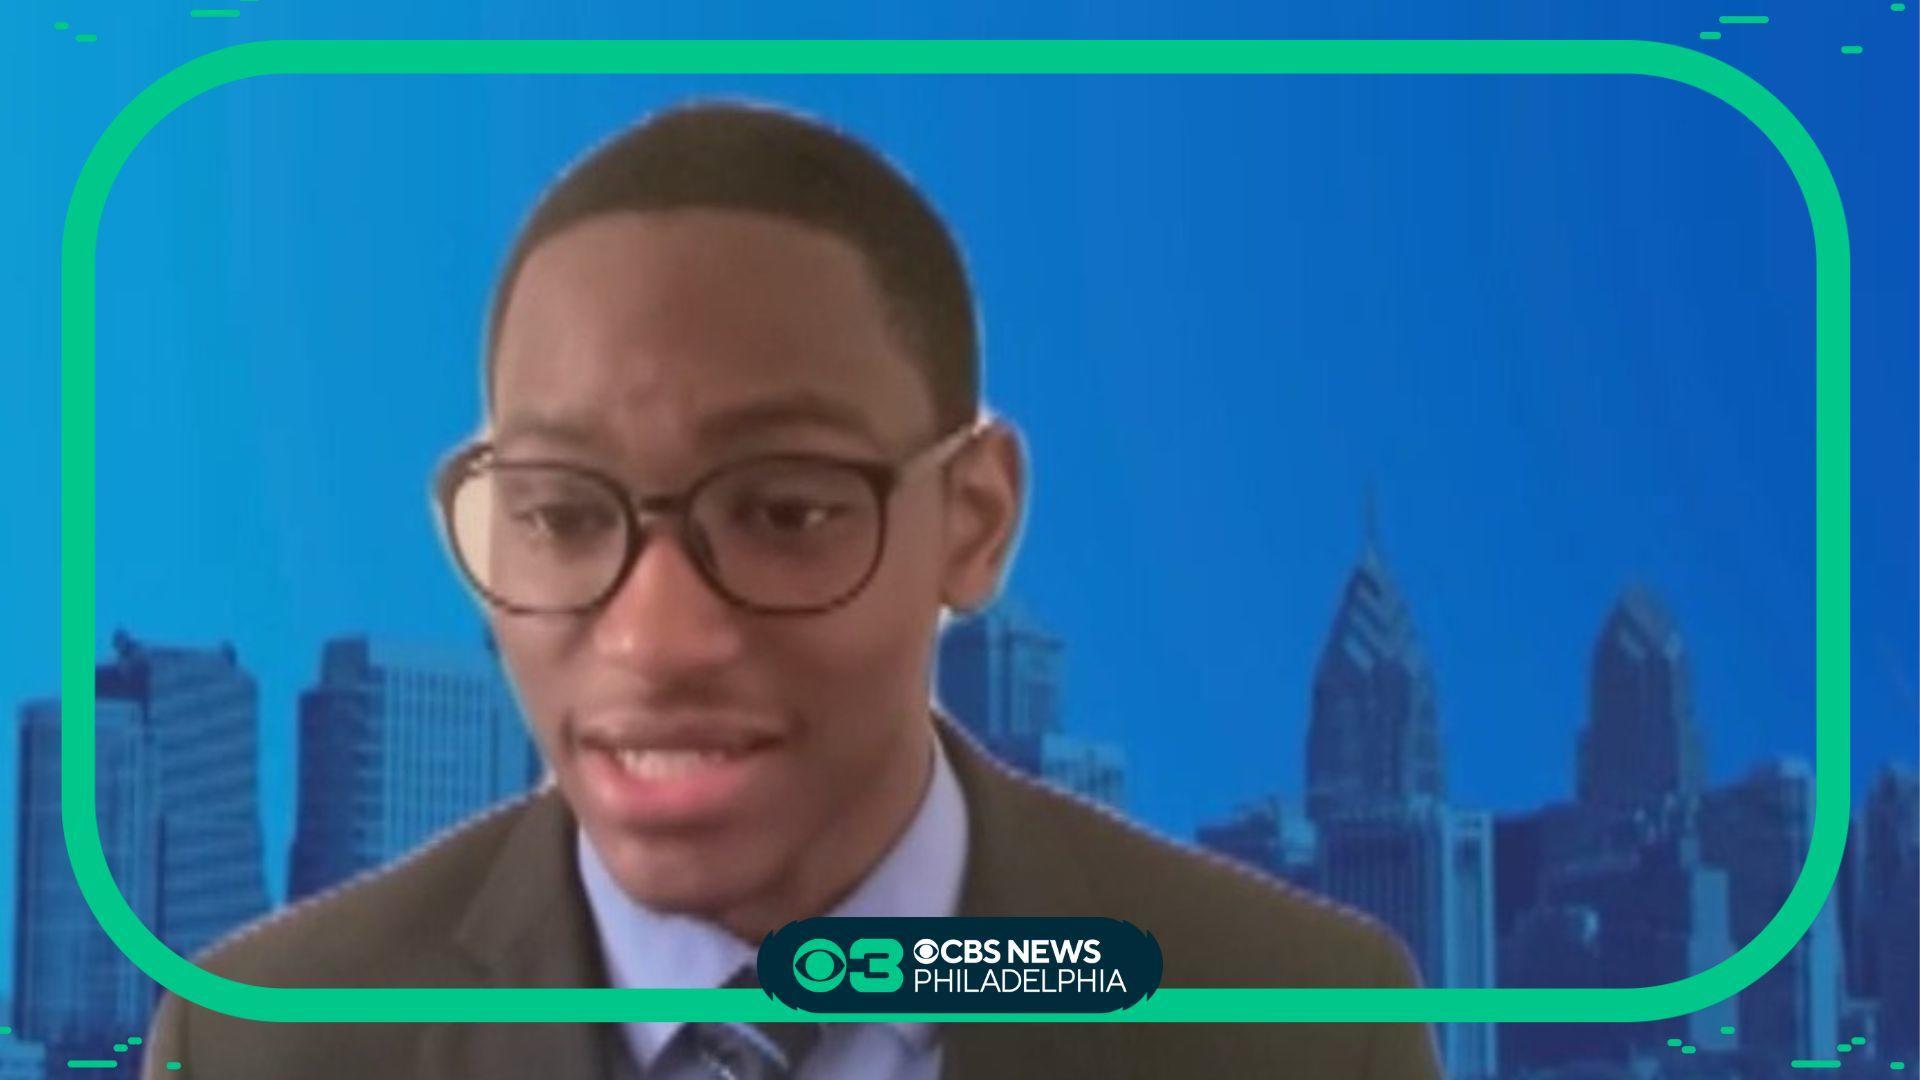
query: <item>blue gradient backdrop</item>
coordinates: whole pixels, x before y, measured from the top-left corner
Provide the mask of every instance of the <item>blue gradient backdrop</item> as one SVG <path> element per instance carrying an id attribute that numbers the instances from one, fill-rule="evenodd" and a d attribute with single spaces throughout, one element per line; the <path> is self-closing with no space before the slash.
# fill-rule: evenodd
<path id="1" fill-rule="evenodd" d="M 1640 579 L 1665 596 L 1690 644 L 1713 779 L 1812 745 L 1812 275 L 1807 215 L 1783 163 L 1748 122 L 1696 90 L 1623 78 L 267 78 L 220 89 L 171 117 L 138 149 L 110 199 L 100 247 L 98 624 L 159 640 L 232 640 L 262 684 L 268 877 L 279 890 L 290 829 L 292 710 L 324 636 L 350 630 L 472 642 L 479 623 L 442 557 L 425 508 L 427 471 L 476 421 L 480 312 L 511 229 L 543 183 L 578 149 L 647 110 L 696 91 L 753 94 L 821 113 L 881 146 L 929 190 L 963 238 L 985 313 L 989 396 L 1029 435 L 1037 486 L 1011 590 L 1067 641 L 1067 725 L 1128 747 L 1133 811 L 1176 834 L 1261 790 L 1299 791 L 1310 670 L 1361 537 L 1363 491 L 1376 490 L 1384 549 L 1435 660 L 1453 803 L 1529 807 L 1569 793 L 1592 636 L 1621 586 Z M 1467 14 L 1412 3 L 1012 5 L 529 5 L 257 2 L 233 20 L 190 20 L 186 5 L 9 4 L 0 81 L 5 140 L 0 457 L 11 463 L 9 527 L 0 531 L 0 704 L 51 692 L 56 682 L 56 251 L 65 198 L 90 142 L 124 101 L 170 66 L 226 42 L 273 37 L 637 36 L 1638 37 L 1698 46 L 1757 76 L 1798 113 L 1827 155 L 1846 201 L 1855 252 L 1854 730 L 1858 781 L 1882 760 L 1915 758 L 1915 15 L 1880 4 L 1772 5 L 1774 22 L 1698 42 L 1723 8 L 1694 3 L 1489 4 Z M 13 740 L 0 741 L 0 807 L 14 807 Z M 0 895 L 12 895 L 12 828 L 0 833 Z"/>

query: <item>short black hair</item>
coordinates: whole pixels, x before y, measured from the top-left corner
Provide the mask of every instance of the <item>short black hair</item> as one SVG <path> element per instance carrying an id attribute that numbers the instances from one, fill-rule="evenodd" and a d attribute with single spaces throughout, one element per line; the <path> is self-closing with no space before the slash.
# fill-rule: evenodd
<path id="1" fill-rule="evenodd" d="M 569 167 L 538 201 L 511 248 L 494 293 L 486 331 L 484 389 L 490 410 L 493 398 L 495 355 L 501 322 L 516 278 L 535 247 L 571 225 L 611 212 L 707 208 L 754 211 L 817 227 L 849 242 L 864 255 L 894 327 L 921 364 L 941 432 L 973 421 L 979 404 L 979 336 L 972 294 L 958 246 L 938 214 L 905 175 L 871 148 L 821 121 L 763 104 L 722 100 L 694 102 L 661 111 L 607 140 Z"/>

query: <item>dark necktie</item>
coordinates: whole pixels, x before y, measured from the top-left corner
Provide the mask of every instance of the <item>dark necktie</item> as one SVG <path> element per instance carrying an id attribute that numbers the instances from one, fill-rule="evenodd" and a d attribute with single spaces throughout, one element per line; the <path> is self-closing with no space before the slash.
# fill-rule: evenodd
<path id="1" fill-rule="evenodd" d="M 806 1055 L 816 1045 L 823 1031 L 823 1025 L 811 1021 L 762 1024 L 722 1023 L 691 1023 L 684 1026 L 683 1032 L 697 1058 L 709 1067 L 717 1080 L 791 1080 Z M 755 970 L 749 965 L 725 984 L 727 989 L 758 988 Z"/>

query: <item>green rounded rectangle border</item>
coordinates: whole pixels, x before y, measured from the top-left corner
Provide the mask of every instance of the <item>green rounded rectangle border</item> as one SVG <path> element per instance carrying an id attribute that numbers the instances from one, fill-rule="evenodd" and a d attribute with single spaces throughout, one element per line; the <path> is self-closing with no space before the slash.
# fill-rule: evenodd
<path id="1" fill-rule="evenodd" d="M 111 121 L 84 163 L 69 202 L 61 248 L 60 496 L 61 500 L 61 802 L 66 843 L 80 890 L 106 933 L 133 963 L 172 992 L 207 1008 L 246 1019 L 283 1022 L 499 1022 L 768 1021 L 791 1017 L 791 1011 L 758 991 L 585 988 L 269 988 L 229 980 L 205 970 L 168 948 L 132 911 L 111 876 L 99 838 L 95 786 L 95 257 L 102 212 L 117 175 L 141 139 L 179 106 L 216 88 L 260 75 L 470 74 L 1415 75 L 1628 75 L 1670 79 L 1717 97 L 1759 128 L 1786 161 L 1807 204 L 1815 250 L 1815 453 L 1816 791 L 1814 829 L 1807 860 L 1781 909 L 1752 941 L 1714 967 L 1668 984 L 1641 988 L 1163 989 L 1137 1007 L 1115 1014 L 841 1015 L 837 1021 L 1020 1022 L 1644 1022 L 1695 1012 L 1740 992 L 1785 957 L 1816 917 L 1837 876 L 1850 815 L 1850 257 L 1844 211 L 1832 173 L 1806 129 L 1773 93 L 1719 59 L 1672 44 L 1627 40 L 578 40 L 287 40 L 241 44 L 192 59 L 149 85 Z"/>

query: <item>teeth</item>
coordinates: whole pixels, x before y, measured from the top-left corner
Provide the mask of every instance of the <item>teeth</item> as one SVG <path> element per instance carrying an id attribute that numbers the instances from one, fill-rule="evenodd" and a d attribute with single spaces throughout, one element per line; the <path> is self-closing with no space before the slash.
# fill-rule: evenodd
<path id="1" fill-rule="evenodd" d="M 618 749 L 612 754 L 624 772 L 644 780 L 661 780 L 681 777 L 701 769 L 710 768 L 729 760 L 733 755 L 721 750 L 648 750 Z"/>

